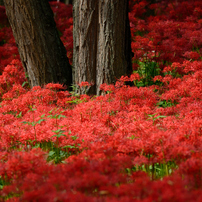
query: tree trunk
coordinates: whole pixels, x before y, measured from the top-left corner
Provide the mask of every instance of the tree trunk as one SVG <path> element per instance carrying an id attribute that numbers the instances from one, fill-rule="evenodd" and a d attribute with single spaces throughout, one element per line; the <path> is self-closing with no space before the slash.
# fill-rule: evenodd
<path id="1" fill-rule="evenodd" d="M 66 51 L 59 37 L 55 22 L 54 23 L 53 13 L 47 0 L 22 0 L 4 0 L 6 11 L 16 42 L 24 69 L 29 78 L 30 86 L 43 86 L 43 85 L 51 82 L 64 84 L 68 86 L 72 83 L 72 72 L 68 59 L 66 55 Z"/>
<path id="2" fill-rule="evenodd" d="M 80 83 L 86 81 L 94 83 L 90 90 L 89 94 L 100 94 L 99 86 L 103 83 L 111 84 L 116 82 L 116 80 L 122 76 L 128 74 L 132 70 L 131 63 L 130 31 L 128 16 L 128 0 L 74 0 L 73 10 L 74 24 L 73 34 L 74 38 L 74 56 L 73 61 L 74 71 L 74 83 Z M 80 93 L 84 93 L 82 89 Z"/>
<path id="3" fill-rule="evenodd" d="M 97 39 L 98 17 L 98 0 L 75 0 L 73 7 L 73 24 L 74 22 L 73 31 L 73 38 L 74 42 L 73 55 L 73 67 L 74 72 L 73 77 L 74 78 L 73 83 L 79 84 L 83 81 L 88 81 L 89 83 L 94 82 L 92 83 L 96 84 L 96 71 L 97 49 Z M 96 94 L 96 87 L 94 84 L 90 89 L 90 94 Z M 85 93 L 84 92 L 79 93 Z"/>
<path id="4" fill-rule="evenodd" d="M 73 2 L 73 0 L 64 0 L 64 3 L 67 4 L 72 4 Z"/>

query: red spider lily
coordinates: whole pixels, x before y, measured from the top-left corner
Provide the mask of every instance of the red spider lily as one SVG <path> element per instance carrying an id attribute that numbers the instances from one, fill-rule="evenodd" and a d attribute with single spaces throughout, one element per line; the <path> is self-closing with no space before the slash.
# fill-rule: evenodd
<path id="1" fill-rule="evenodd" d="M 201 50 L 201 1 L 180 0 L 171 2 L 157 0 L 155 4 L 150 4 L 146 1 L 132 0 L 130 4 L 130 19 L 132 39 L 132 49 L 134 53 L 133 67 L 137 70 L 140 66 L 138 62 L 156 62 L 161 70 L 158 75 L 151 79 L 157 83 L 149 87 L 131 87 L 124 84 L 128 81 L 142 81 L 138 73 L 122 77 L 113 85 L 102 84 L 99 88 L 109 94 L 95 97 L 91 97 L 86 95 L 74 96 L 59 84 L 47 84 L 44 88 L 37 86 L 29 90 L 27 83 L 10 28 L 5 26 L 0 31 L 0 69 L 2 73 L 0 77 L 0 90 L 1 94 L 0 113 L 0 187 L 0 201 L 54 201 L 180 201 L 202 201 L 201 169 L 202 133 L 202 75 Z M 50 4 L 54 11 L 57 25 L 68 54 L 71 60 L 73 43 L 72 36 L 72 7 L 64 4 L 54 2 Z M 83 81 L 80 87 L 86 87 L 92 85 Z M 55 158 L 61 158 L 60 164 L 53 164 Z M 33 147 L 41 147 L 44 151 L 40 149 L 33 149 Z M 161 176 L 158 172 L 165 172 Z M 45 161 L 51 157 L 50 162 Z"/>
<path id="2" fill-rule="evenodd" d="M 91 86 L 91 84 L 87 82 L 83 82 L 85 81 L 81 82 L 79 85 L 78 83 L 79 87 L 84 87 Z"/>

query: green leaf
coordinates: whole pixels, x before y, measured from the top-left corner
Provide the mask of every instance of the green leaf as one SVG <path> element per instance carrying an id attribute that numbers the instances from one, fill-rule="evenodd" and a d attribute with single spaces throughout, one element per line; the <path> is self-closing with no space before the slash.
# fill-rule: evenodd
<path id="1" fill-rule="evenodd" d="M 30 122 L 23 121 L 22 123 L 25 125 L 26 124 L 31 125 Z"/>
<path id="2" fill-rule="evenodd" d="M 41 124 L 40 123 L 46 120 L 44 119 L 40 119 L 40 120 L 35 123 Z"/>
<path id="3" fill-rule="evenodd" d="M 63 130 L 59 129 L 54 131 L 54 130 L 51 131 L 58 134 L 59 133 L 66 132 Z"/>
<path id="4" fill-rule="evenodd" d="M 156 113 L 154 114 L 148 114 L 149 117 L 153 117 L 157 114 Z"/>
<path id="5" fill-rule="evenodd" d="M 53 109 L 52 109 L 47 113 L 50 113 L 50 115 L 53 111 Z"/>
<path id="6" fill-rule="evenodd" d="M 29 83 L 26 81 L 24 83 L 23 81 L 22 87 L 23 87 L 27 84 Z"/>
<path id="7" fill-rule="evenodd" d="M 68 145 L 63 147 L 64 148 L 71 148 L 69 149 L 78 148 L 73 145 Z"/>
<path id="8" fill-rule="evenodd" d="M 22 117 L 22 112 L 21 112 L 15 117 L 20 118 Z"/>
<path id="9" fill-rule="evenodd" d="M 58 119 L 62 118 L 66 118 L 66 116 L 64 115 L 59 114 L 58 117 Z"/>
<path id="10" fill-rule="evenodd" d="M 67 137 L 67 135 L 60 133 L 52 136 L 53 137 L 57 137 L 58 138 L 62 136 L 63 136 Z"/>
<path id="11" fill-rule="evenodd" d="M 70 137 L 74 140 L 77 140 L 79 138 L 76 136 L 72 136 Z"/>
<path id="12" fill-rule="evenodd" d="M 42 117 L 40 118 L 42 118 L 46 115 L 44 114 L 40 116 Z"/>
<path id="13" fill-rule="evenodd" d="M 164 104 L 164 101 L 161 101 L 156 104 L 157 105 L 159 106 Z"/>
<path id="14" fill-rule="evenodd" d="M 50 158 L 52 156 L 55 155 L 55 151 L 50 151 L 48 155 L 49 155 Z"/>
<path id="15" fill-rule="evenodd" d="M 159 115 L 161 116 L 157 116 L 156 119 L 162 118 L 166 118 L 168 116 Z"/>

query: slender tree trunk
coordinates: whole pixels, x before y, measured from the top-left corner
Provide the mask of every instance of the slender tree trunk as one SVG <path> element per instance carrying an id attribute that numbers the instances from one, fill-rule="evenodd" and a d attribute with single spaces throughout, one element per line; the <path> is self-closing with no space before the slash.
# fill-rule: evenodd
<path id="1" fill-rule="evenodd" d="M 103 83 L 111 84 L 116 82 L 116 80 L 122 76 L 128 74 L 132 70 L 131 63 L 130 33 L 128 17 L 128 0 L 74 0 L 73 12 L 74 22 L 74 28 L 73 32 L 74 38 L 74 57 L 73 61 L 74 71 L 74 82 L 79 83 L 83 81 L 91 82 L 95 84 L 90 90 L 90 94 L 100 94 L 99 86 Z"/>
<path id="2" fill-rule="evenodd" d="M 25 72 L 28 76 L 31 87 L 40 85 L 41 86 L 51 82 L 64 84 L 69 86 L 72 82 L 72 78 L 71 67 L 68 60 L 64 46 L 61 41 L 53 17 L 53 13 L 47 0 L 4 0 L 6 11 L 10 24 L 12 28 L 21 59 Z"/>

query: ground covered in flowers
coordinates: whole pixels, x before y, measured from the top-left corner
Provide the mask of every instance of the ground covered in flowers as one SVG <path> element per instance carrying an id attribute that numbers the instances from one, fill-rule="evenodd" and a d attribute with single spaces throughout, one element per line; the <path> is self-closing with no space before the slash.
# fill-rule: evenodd
<path id="1" fill-rule="evenodd" d="M 4 7 L 0 7 L 0 143 L 0 201 L 121 201 L 125 202 L 138 201 L 190 201 L 202 201 L 202 62 L 202 2 L 195 0 L 162 1 L 159 3 L 151 4 L 145 0 L 139 1 L 131 0 L 129 14 L 132 37 L 133 65 L 134 73 L 129 77 L 123 77 L 114 85 L 103 84 L 101 88 L 105 95 L 90 97 L 86 95 L 81 95 L 63 90 L 63 86 L 58 84 L 48 84 L 42 88 L 38 87 L 30 89 L 23 71 L 11 29 L 8 25 Z M 51 4 L 62 40 L 67 50 L 67 54 L 71 62 L 73 45 L 72 34 L 72 7 L 62 4 L 53 3 Z M 135 86 L 131 87 L 125 85 L 126 80 L 134 82 Z M 78 88 L 88 88 L 88 83 L 83 82 Z"/>

